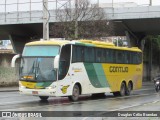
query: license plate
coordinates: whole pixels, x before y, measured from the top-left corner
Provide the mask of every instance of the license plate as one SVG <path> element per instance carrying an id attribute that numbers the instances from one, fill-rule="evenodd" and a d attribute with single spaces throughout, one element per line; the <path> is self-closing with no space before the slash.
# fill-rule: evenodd
<path id="1" fill-rule="evenodd" d="M 32 91 L 33 96 L 34 95 L 37 95 L 38 93 L 38 91 Z"/>

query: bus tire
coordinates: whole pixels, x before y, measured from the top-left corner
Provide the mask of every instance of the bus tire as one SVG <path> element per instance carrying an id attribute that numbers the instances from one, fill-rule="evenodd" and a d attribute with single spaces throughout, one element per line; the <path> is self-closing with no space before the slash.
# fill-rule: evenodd
<path id="1" fill-rule="evenodd" d="M 105 93 L 94 93 L 96 94 L 92 94 L 91 97 L 94 98 L 102 98 L 106 97 Z"/>
<path id="2" fill-rule="evenodd" d="M 115 97 L 120 96 L 120 92 L 113 92 L 113 94 Z"/>
<path id="3" fill-rule="evenodd" d="M 124 82 L 121 83 L 120 92 L 119 91 L 120 95 L 121 96 L 125 96 L 126 90 L 126 86 Z"/>
<path id="4" fill-rule="evenodd" d="M 39 96 L 40 99 L 44 101 L 48 99 L 50 97 L 48 96 Z"/>
<path id="5" fill-rule="evenodd" d="M 80 93 L 80 89 L 78 85 L 76 83 L 73 88 L 72 95 L 67 97 L 69 98 L 69 100 L 73 102 L 78 101 Z"/>
<path id="6" fill-rule="evenodd" d="M 130 81 L 128 84 L 128 87 L 126 87 L 126 93 L 125 93 L 128 97 L 131 93 L 132 87 L 132 83 Z"/>

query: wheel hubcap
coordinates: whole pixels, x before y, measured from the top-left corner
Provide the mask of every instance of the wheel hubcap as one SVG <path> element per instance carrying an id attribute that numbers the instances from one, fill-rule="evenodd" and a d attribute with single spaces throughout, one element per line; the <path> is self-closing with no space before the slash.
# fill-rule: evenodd
<path id="1" fill-rule="evenodd" d="M 78 88 L 75 88 L 73 92 L 74 99 L 75 97 L 76 99 L 79 95 L 79 91 Z"/>

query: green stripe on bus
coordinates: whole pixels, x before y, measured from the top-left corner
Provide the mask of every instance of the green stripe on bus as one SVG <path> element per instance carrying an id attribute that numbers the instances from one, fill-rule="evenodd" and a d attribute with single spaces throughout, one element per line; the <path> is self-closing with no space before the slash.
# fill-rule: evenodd
<path id="1" fill-rule="evenodd" d="M 89 79 L 92 85 L 97 88 L 101 88 L 101 85 L 99 81 L 98 80 L 95 69 L 92 63 L 84 63 L 84 65 L 86 69 Z"/>
<path id="2" fill-rule="evenodd" d="M 109 87 L 109 85 L 106 78 L 104 71 L 104 70 L 101 63 L 95 63 L 93 64 L 96 72 L 96 74 L 100 83 L 102 87 Z"/>
<path id="3" fill-rule="evenodd" d="M 75 45 L 81 45 L 85 46 L 85 43 L 75 43 Z"/>
<path id="4" fill-rule="evenodd" d="M 92 47 L 96 46 L 91 44 L 86 43 L 85 46 Z"/>
<path id="5" fill-rule="evenodd" d="M 84 63 L 85 68 L 87 72 L 89 79 L 91 83 L 94 87 L 99 88 L 107 87 L 108 85 L 105 74 L 104 73 L 102 65 L 99 63 L 93 63 L 95 64 L 89 63 Z"/>
<path id="6" fill-rule="evenodd" d="M 38 87 L 47 87 L 53 83 L 51 82 L 40 82 L 35 85 Z"/>
<path id="7" fill-rule="evenodd" d="M 95 45 L 87 43 L 75 43 L 75 45 L 79 45 L 83 46 L 94 47 Z"/>

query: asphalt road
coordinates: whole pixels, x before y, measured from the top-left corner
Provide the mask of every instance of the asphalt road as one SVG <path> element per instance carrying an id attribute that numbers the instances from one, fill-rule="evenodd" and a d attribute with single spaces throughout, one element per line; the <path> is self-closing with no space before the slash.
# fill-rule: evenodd
<path id="1" fill-rule="evenodd" d="M 116 118 L 112 117 L 109 118 L 104 116 L 101 116 L 101 113 L 106 114 L 111 111 L 159 111 L 160 109 L 160 92 L 158 93 L 155 92 L 154 88 L 155 87 L 151 84 L 147 85 L 144 85 L 142 89 L 131 92 L 133 93 L 129 96 L 121 97 L 115 97 L 110 93 L 106 94 L 106 97 L 100 98 L 92 98 L 90 95 L 82 96 L 78 102 L 70 102 L 67 97 L 50 97 L 48 101 L 42 101 L 37 97 L 33 96 L 29 96 L 18 94 L 20 93 L 16 91 L 12 92 L 0 92 L 0 111 L 21 111 L 19 112 L 26 111 L 39 111 L 37 112 L 46 111 L 51 111 L 49 112 L 58 111 L 98 111 L 93 114 L 97 116 L 100 115 L 100 117 L 92 117 L 93 113 L 83 117 L 83 112 L 81 115 L 81 113 L 77 115 L 79 117 L 65 117 L 65 113 L 62 113 L 61 117 L 54 117 L 55 120 L 56 119 L 64 119 L 64 117 L 68 120 L 72 119 L 87 120 L 94 120 L 101 119 L 99 120 L 106 119 L 117 119 L 117 115 Z M 15 118 L 13 119 L 24 120 L 28 118 L 26 118 Z M 54 120 L 53 119 L 53 118 L 49 117 L 40 119 L 45 119 L 43 120 L 50 119 Z M 127 120 L 128 118 L 124 117 L 119 117 L 119 119 L 125 119 Z M 137 117 L 131 118 L 130 116 L 129 119 L 137 119 L 135 118 Z M 34 118 L 35 119 L 39 120 L 40 118 Z M 147 119 L 149 118 L 151 117 L 147 117 Z M 145 118 L 142 119 L 146 119 L 146 116 Z"/>

